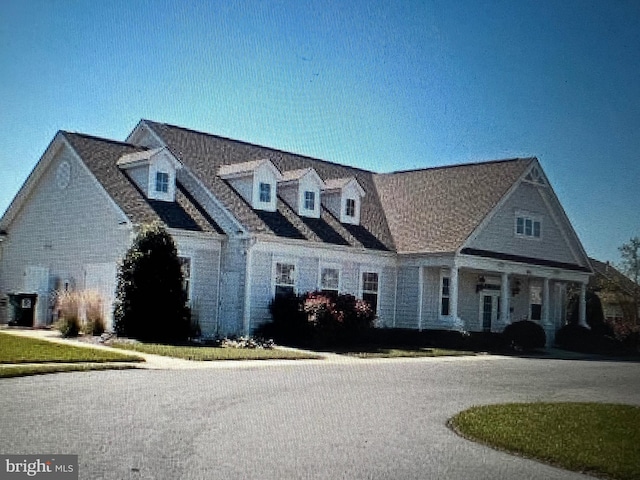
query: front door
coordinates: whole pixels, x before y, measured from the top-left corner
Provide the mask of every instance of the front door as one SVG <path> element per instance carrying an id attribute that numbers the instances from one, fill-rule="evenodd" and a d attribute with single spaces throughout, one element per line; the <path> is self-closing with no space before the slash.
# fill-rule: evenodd
<path id="1" fill-rule="evenodd" d="M 483 331 L 487 332 L 491 331 L 492 324 L 498 320 L 500 313 L 500 303 L 499 294 L 493 293 L 487 293 L 483 292 L 481 295 L 480 313 L 480 317 L 482 321 L 482 325 Z"/>

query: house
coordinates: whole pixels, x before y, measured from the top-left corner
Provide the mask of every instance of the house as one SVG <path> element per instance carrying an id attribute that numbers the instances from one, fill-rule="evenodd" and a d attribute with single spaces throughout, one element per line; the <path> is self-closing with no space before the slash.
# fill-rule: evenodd
<path id="1" fill-rule="evenodd" d="M 0 221 L 1 238 L 0 293 L 26 292 L 39 294 L 34 319 L 41 325 L 51 321 L 50 292 L 61 289 L 97 289 L 105 299 L 105 314 L 110 316 L 118 262 L 129 246 L 139 224 L 161 221 L 174 238 L 186 273 L 189 302 L 203 332 L 209 335 L 248 333 L 270 319 L 268 305 L 274 296 L 286 291 L 304 292 L 318 289 L 350 293 L 370 302 L 376 310 L 378 326 L 417 329 L 461 329 L 499 332 L 510 322 L 528 318 L 540 323 L 551 336 L 565 320 L 566 288 L 577 283 L 581 291 L 581 322 L 585 324 L 585 289 L 592 271 L 588 258 L 537 158 L 522 158 L 389 173 L 378 173 L 142 119 L 124 142 L 62 131 L 57 134 Z M 2 322 L 10 315 L 5 307 Z"/>
<path id="2" fill-rule="evenodd" d="M 608 262 L 602 262 L 590 257 L 590 261 L 595 275 L 591 278 L 588 286 L 595 291 L 601 301 L 604 316 L 606 320 L 617 322 L 621 321 L 629 325 L 637 325 L 640 320 L 640 286 L 618 270 Z"/>

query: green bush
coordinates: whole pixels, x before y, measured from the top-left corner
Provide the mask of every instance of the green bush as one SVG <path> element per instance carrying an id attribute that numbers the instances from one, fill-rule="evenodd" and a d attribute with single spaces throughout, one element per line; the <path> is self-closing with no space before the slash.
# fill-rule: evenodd
<path id="1" fill-rule="evenodd" d="M 546 335 L 544 329 L 538 323 L 528 320 L 522 320 L 507 325 L 503 332 L 503 336 L 508 344 L 513 348 L 527 351 L 545 347 L 546 343 Z"/>
<path id="2" fill-rule="evenodd" d="M 114 310 L 115 329 L 118 335 L 148 341 L 171 342 L 181 342 L 188 339 L 191 329 L 190 313 L 186 304 L 187 298 L 183 286 L 183 278 L 175 244 L 167 231 L 160 224 L 144 225 L 119 266 L 117 292 Z"/>
<path id="3" fill-rule="evenodd" d="M 577 324 L 568 324 L 557 330 L 555 342 L 559 347 L 568 350 L 585 353 L 610 354 L 622 353 L 625 349 L 615 338 L 603 335 L 596 331 Z"/>
<path id="4" fill-rule="evenodd" d="M 63 337 L 68 338 L 77 337 L 79 333 L 81 328 L 80 321 L 77 316 L 69 316 L 65 317 L 62 317 L 56 322 L 54 326 L 60 332 Z"/>

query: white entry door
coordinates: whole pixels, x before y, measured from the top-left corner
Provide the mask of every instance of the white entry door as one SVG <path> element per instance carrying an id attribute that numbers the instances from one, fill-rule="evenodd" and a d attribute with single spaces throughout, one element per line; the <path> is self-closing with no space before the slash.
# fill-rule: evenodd
<path id="1" fill-rule="evenodd" d="M 25 270 L 23 286 L 23 293 L 36 293 L 38 296 L 36 303 L 34 314 L 34 326 L 42 326 L 48 324 L 50 320 L 49 315 L 49 268 L 42 266 L 27 266 Z"/>
<path id="2" fill-rule="evenodd" d="M 480 318 L 482 325 L 482 330 L 489 333 L 500 317 L 500 296 L 499 292 L 491 291 L 480 291 Z"/>

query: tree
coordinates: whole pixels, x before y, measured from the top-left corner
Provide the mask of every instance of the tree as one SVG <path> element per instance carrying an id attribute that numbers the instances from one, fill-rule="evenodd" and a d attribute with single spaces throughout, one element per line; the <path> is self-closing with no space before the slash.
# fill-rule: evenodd
<path id="1" fill-rule="evenodd" d="M 158 223 L 141 227 L 119 267 L 117 288 L 114 312 L 115 327 L 117 334 L 142 340 L 163 341 L 182 341 L 188 338 L 190 330 L 190 318 L 186 294 L 183 288 L 183 278 L 175 244 L 169 233 Z"/>
<path id="2" fill-rule="evenodd" d="M 619 249 L 622 259 L 621 266 L 621 271 L 634 281 L 634 283 L 639 284 L 640 282 L 640 237 L 634 237 L 627 243 L 622 245 Z"/>

